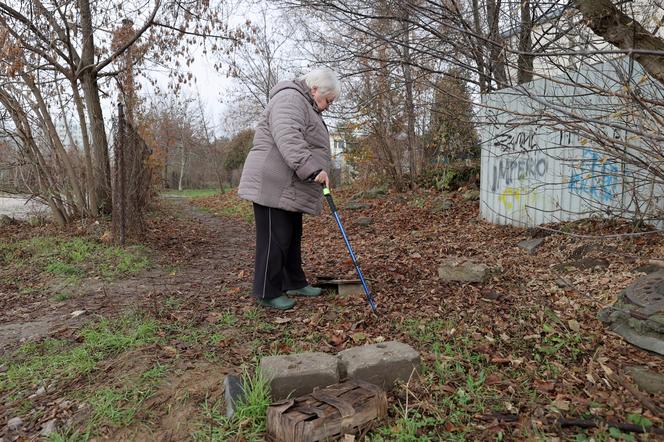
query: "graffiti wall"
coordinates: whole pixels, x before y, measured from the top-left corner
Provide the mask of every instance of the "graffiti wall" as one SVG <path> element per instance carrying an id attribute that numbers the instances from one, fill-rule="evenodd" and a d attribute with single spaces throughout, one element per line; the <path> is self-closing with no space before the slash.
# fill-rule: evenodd
<path id="1" fill-rule="evenodd" d="M 644 172 L 624 163 L 625 155 L 635 157 L 641 149 L 630 128 L 643 124 L 634 119 L 626 122 L 627 111 L 616 94 L 600 93 L 596 91 L 623 91 L 626 85 L 616 83 L 618 63 L 589 67 L 578 73 L 579 81 L 567 78 L 563 81 L 537 80 L 526 85 L 499 91 L 483 96 L 478 118 L 482 148 L 480 209 L 482 218 L 495 223 L 522 226 L 532 226 L 575 219 L 595 214 L 616 215 L 643 204 L 641 190 L 634 190 L 636 176 L 644 178 Z M 645 88 L 642 74 L 630 66 L 632 74 L 641 89 Z M 652 185 L 648 191 L 664 194 L 664 187 Z M 639 183 L 638 188 L 648 187 Z"/>

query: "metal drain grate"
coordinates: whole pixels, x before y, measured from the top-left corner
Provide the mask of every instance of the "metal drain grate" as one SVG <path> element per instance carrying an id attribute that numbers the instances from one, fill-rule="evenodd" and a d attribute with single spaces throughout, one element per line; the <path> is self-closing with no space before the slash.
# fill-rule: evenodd
<path id="1" fill-rule="evenodd" d="M 625 289 L 625 297 L 632 303 L 642 308 L 641 313 L 651 315 L 658 312 L 664 308 L 664 271 L 659 271 L 640 278 Z"/>

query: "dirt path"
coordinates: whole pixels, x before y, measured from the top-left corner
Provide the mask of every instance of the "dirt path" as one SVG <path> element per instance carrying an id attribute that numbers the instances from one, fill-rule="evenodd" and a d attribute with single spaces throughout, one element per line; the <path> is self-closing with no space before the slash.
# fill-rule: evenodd
<path id="1" fill-rule="evenodd" d="M 253 239 L 252 227 L 248 224 L 225 217 L 218 217 L 194 207 L 186 199 L 170 198 L 163 202 L 165 212 L 174 214 L 196 233 L 195 239 L 181 231 L 175 236 L 161 238 L 166 247 L 178 245 L 186 255 L 180 264 L 172 267 L 163 265 L 165 260 L 158 256 L 154 257 L 158 264 L 152 269 L 127 278 L 111 281 L 87 278 L 74 287 L 61 282 L 56 282 L 42 292 L 22 297 L 20 302 L 6 303 L 7 308 L 0 312 L 0 351 L 11 349 L 28 340 L 49 336 L 58 337 L 70 336 L 84 323 L 94 316 L 114 316 L 129 309 L 148 304 L 155 297 L 173 297 L 191 305 L 208 304 L 212 307 L 230 300 L 222 295 L 232 282 L 237 293 L 238 275 L 252 261 Z M 73 295 L 69 299 L 59 302 L 51 300 L 51 294 L 65 289 Z M 248 290 L 248 285 L 241 285 L 239 290 Z M 189 238 L 194 244 L 189 243 L 182 238 Z M 155 250 L 157 256 L 165 250 Z M 237 303 L 237 295 L 232 300 Z M 160 232 L 152 232 L 158 236 Z"/>

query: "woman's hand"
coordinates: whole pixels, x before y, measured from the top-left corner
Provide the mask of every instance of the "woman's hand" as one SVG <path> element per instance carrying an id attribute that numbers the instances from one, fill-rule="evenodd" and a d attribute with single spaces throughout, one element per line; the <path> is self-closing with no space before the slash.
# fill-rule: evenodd
<path id="1" fill-rule="evenodd" d="M 314 179 L 314 181 L 320 184 L 324 184 L 325 187 L 329 188 L 329 178 L 327 173 L 323 169 Z"/>

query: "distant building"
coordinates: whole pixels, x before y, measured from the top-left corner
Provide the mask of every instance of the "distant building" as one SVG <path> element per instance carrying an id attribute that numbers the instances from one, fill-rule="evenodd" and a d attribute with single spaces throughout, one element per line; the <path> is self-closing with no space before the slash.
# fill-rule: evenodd
<path id="1" fill-rule="evenodd" d="M 330 132 L 330 142 L 332 161 L 332 177 L 333 185 L 341 185 L 350 183 L 352 180 L 352 168 L 346 159 L 347 148 L 348 146 L 347 141 L 343 135 L 337 132 Z"/>

